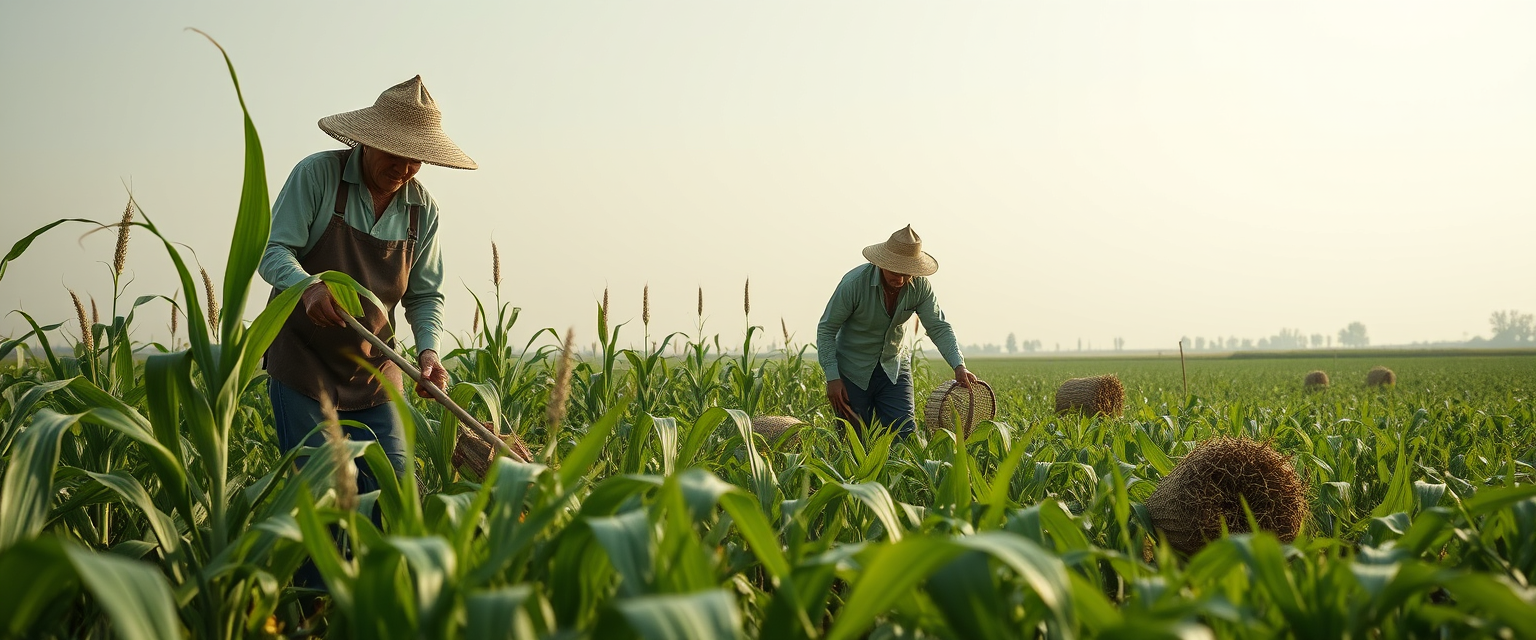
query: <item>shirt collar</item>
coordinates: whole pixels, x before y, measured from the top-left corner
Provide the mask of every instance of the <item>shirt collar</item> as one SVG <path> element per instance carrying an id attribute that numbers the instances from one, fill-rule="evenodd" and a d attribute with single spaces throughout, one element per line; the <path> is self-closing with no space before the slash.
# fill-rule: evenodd
<path id="1" fill-rule="evenodd" d="M 361 167 L 362 157 L 361 147 L 354 147 L 354 152 L 348 154 L 346 163 L 342 172 L 342 180 L 353 184 L 362 185 Z M 416 179 L 412 178 L 402 189 L 404 193 L 404 200 L 407 205 L 425 205 L 422 195 L 422 190 Z"/>

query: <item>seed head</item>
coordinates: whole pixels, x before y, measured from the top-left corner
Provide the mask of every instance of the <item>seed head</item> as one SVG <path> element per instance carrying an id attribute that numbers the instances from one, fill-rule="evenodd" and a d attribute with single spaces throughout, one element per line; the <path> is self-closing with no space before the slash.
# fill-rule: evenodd
<path id="1" fill-rule="evenodd" d="M 126 206 L 117 230 L 117 241 L 114 256 L 113 264 L 114 274 L 121 275 L 124 271 L 131 224 L 134 216 L 134 206 L 131 197 Z"/>
<path id="2" fill-rule="evenodd" d="M 91 322 L 93 326 L 100 323 L 98 308 L 97 304 L 93 296 L 89 296 L 89 298 L 91 309 Z"/>
<path id="3" fill-rule="evenodd" d="M 783 333 L 784 341 L 785 348 L 788 349 L 790 345 L 790 336 L 785 319 L 781 315 L 781 328 Z"/>
<path id="4" fill-rule="evenodd" d="M 698 287 L 697 308 L 697 315 L 701 320 L 703 311 L 704 301 L 702 287 Z"/>
<path id="5" fill-rule="evenodd" d="M 71 290 L 69 292 L 76 311 L 81 334 L 81 343 L 84 345 L 87 356 L 94 358 L 95 350 L 94 340 L 89 322 L 83 305 L 76 293 Z"/>
<path id="6" fill-rule="evenodd" d="M 324 430 L 327 443 L 331 445 L 333 461 L 337 468 L 334 480 L 334 488 L 337 494 L 337 507 L 344 510 L 356 509 L 358 503 L 357 486 L 357 471 L 353 460 L 348 457 L 345 444 L 347 438 L 341 428 L 337 412 L 329 394 L 322 392 L 319 399 L 320 408 L 324 421 Z"/>
<path id="7" fill-rule="evenodd" d="M 599 327 L 600 339 L 606 340 L 608 335 L 607 331 L 608 325 L 609 299 L 609 290 L 605 287 L 599 312 Z"/>
<path id="8" fill-rule="evenodd" d="M 211 331 L 217 332 L 219 321 L 219 307 L 215 294 L 212 281 L 206 269 L 201 269 L 202 279 L 205 287 L 207 314 L 207 321 Z"/>
<path id="9" fill-rule="evenodd" d="M 493 264 L 493 284 L 497 287 L 499 287 L 501 283 L 501 267 L 498 248 L 495 242 L 492 242 Z"/>
<path id="10" fill-rule="evenodd" d="M 748 316 L 750 315 L 750 279 L 747 279 L 744 288 L 744 314 Z"/>
<path id="11" fill-rule="evenodd" d="M 566 413 L 566 405 L 570 391 L 572 371 L 572 359 L 574 348 L 574 329 L 568 329 L 565 339 L 547 409 L 547 419 L 549 431 L 554 438 Z"/>
<path id="12" fill-rule="evenodd" d="M 480 310 L 478 304 L 474 311 L 472 326 L 472 334 L 479 334 L 480 314 Z"/>
<path id="13" fill-rule="evenodd" d="M 175 344 L 175 336 L 178 329 L 179 321 L 179 308 L 173 301 L 171 308 L 170 326 L 171 342 L 174 347 Z"/>
<path id="14" fill-rule="evenodd" d="M 642 321 L 644 325 L 648 327 L 650 319 L 649 290 L 648 284 L 644 286 L 643 295 L 643 302 Z"/>

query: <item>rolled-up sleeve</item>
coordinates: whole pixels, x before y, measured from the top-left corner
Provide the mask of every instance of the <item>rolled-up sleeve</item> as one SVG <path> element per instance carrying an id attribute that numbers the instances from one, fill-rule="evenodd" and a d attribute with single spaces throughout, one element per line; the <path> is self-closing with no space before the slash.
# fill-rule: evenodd
<path id="1" fill-rule="evenodd" d="M 269 241 L 257 269 L 263 279 L 278 290 L 284 290 L 311 276 L 300 264 L 299 253 L 308 246 L 312 227 L 324 196 L 321 180 L 315 175 L 316 163 L 311 159 L 296 165 L 274 201 Z"/>
<path id="2" fill-rule="evenodd" d="M 959 349 L 957 340 L 953 331 L 937 301 L 936 296 L 930 287 L 919 302 L 917 309 L 917 314 L 931 341 L 951 368 L 955 368 L 964 365 L 964 359 Z"/>
<path id="3" fill-rule="evenodd" d="M 837 337 L 842 325 L 846 322 L 853 310 L 852 295 L 847 289 L 849 284 L 847 280 L 840 282 L 830 299 L 818 324 L 817 331 L 817 343 L 818 361 L 823 370 L 828 381 L 839 379 L 841 374 L 838 362 Z"/>
<path id="4" fill-rule="evenodd" d="M 443 293 L 444 269 L 438 237 L 439 210 L 438 215 L 430 216 L 420 238 L 420 252 L 410 272 L 406 290 L 402 298 L 406 320 L 411 326 L 418 351 L 438 350 L 443 318 L 443 312 L 445 297 Z"/>

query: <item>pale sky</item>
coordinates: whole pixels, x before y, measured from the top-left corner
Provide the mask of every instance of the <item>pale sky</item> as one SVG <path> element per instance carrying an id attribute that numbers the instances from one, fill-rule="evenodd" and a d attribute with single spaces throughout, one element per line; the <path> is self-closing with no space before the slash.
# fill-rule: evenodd
<path id="1" fill-rule="evenodd" d="M 1008 333 L 1073 349 L 1079 337 L 1101 348 L 1122 336 L 1128 348 L 1173 348 L 1180 336 L 1268 336 L 1285 327 L 1329 335 L 1358 319 L 1377 345 L 1485 336 L 1494 309 L 1536 310 L 1536 36 L 1536 2 L 1177 2 L 609 2 L 382 3 L 5 2 L 0 11 L 0 192 L 6 193 L 0 252 L 34 228 L 61 216 L 116 220 L 130 184 L 141 207 L 221 279 L 239 191 L 243 151 L 238 106 L 216 49 L 184 27 L 205 29 L 229 50 L 264 145 L 272 194 L 302 156 L 339 146 L 314 125 L 321 116 L 368 106 L 384 88 L 420 73 L 443 111 L 445 129 L 482 167 L 472 173 L 427 166 L 418 177 L 444 208 L 449 330 L 467 332 L 473 304 L 464 287 L 490 291 L 490 239 L 502 248 L 505 296 L 524 310 L 517 335 L 575 325 L 581 345 L 595 340 L 592 309 L 610 286 L 616 319 L 639 323 L 642 286 L 650 283 L 654 332 L 692 329 L 696 287 L 704 287 L 710 332 L 740 343 L 742 280 L 752 278 L 752 320 L 777 337 L 780 317 L 806 342 L 838 277 L 861 262 L 860 249 L 910 222 L 942 266 L 932 283 L 962 343 L 1002 342 Z M 24 308 L 45 323 L 72 319 L 66 286 L 106 301 L 112 236 L 75 227 L 46 236 L 0 282 L 0 309 Z M 131 247 L 129 297 L 174 290 L 168 259 L 140 233 Z M 138 336 L 164 339 L 164 304 L 145 308 Z M 0 317 L 0 336 L 22 333 L 19 316 Z M 247 317 L 255 317 L 268 288 L 258 284 Z"/>

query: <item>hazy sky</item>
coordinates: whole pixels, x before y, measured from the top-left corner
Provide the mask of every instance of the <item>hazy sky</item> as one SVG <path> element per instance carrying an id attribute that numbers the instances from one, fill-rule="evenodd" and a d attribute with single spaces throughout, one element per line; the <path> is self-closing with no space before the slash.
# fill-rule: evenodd
<path id="1" fill-rule="evenodd" d="M 861 261 L 860 250 L 910 222 L 943 266 L 932 282 L 963 343 L 1001 342 L 1008 333 L 1073 349 L 1079 338 L 1105 348 L 1118 335 L 1132 348 L 1171 348 L 1181 336 L 1268 336 L 1285 327 L 1326 334 L 1361 320 L 1377 345 L 1486 335 L 1491 310 L 1536 308 L 1536 2 L 912 2 L 816 2 L 174 3 L 6 2 L 0 10 L 0 191 L 6 194 L 0 249 L 56 217 L 117 218 L 130 183 L 142 208 L 221 280 L 242 175 L 239 109 L 215 48 L 183 27 L 197 26 L 220 40 L 232 57 L 265 148 L 272 194 L 303 155 L 339 146 L 314 125 L 321 116 L 369 105 L 384 88 L 420 73 L 443 110 L 445 129 L 482 167 L 473 173 L 426 166 L 419 177 L 444 208 L 450 330 L 467 331 L 473 303 L 465 290 L 490 291 L 490 239 L 502 248 L 505 297 L 524 309 L 519 331 L 575 325 L 582 345 L 594 340 L 592 309 L 607 285 L 619 320 L 639 322 L 642 285 L 649 283 L 657 332 L 692 328 L 696 287 L 703 286 L 710 330 L 740 340 L 742 280 L 752 277 L 752 320 L 777 332 L 781 315 L 800 341 L 808 340 L 836 280 Z M 24 308 L 47 323 L 72 317 L 65 287 L 106 299 L 112 238 L 76 227 L 44 237 L 0 282 L 0 309 Z M 139 234 L 130 253 L 131 295 L 173 291 L 168 259 Z M 140 337 L 165 337 L 164 304 L 144 309 Z M 20 318 L 0 318 L 0 335 L 19 335 Z M 253 292 L 252 318 L 268 289 Z"/>

